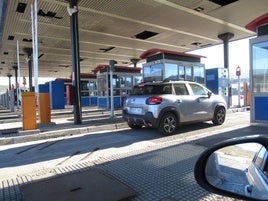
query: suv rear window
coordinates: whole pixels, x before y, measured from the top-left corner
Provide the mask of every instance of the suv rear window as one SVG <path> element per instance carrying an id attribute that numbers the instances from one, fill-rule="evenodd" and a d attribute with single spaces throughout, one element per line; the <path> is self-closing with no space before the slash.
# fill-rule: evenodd
<path id="1" fill-rule="evenodd" d="M 162 94 L 171 94 L 172 92 L 172 88 L 171 84 L 166 84 L 162 85 L 140 85 L 134 86 L 134 87 L 131 94 L 134 95 L 141 95 Z"/>

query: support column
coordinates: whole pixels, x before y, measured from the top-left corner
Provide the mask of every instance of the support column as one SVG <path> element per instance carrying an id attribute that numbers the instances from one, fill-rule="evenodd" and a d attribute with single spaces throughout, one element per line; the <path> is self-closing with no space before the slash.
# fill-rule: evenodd
<path id="1" fill-rule="evenodd" d="M 229 56 L 228 51 L 229 53 L 228 49 L 229 51 L 228 44 L 230 39 L 233 38 L 234 34 L 232 33 L 226 32 L 228 33 L 225 33 L 218 35 L 218 38 L 222 40 L 223 40 L 224 52 L 224 68 L 228 68 L 229 64 Z"/>
<path id="2" fill-rule="evenodd" d="M 13 68 L 15 72 L 15 86 L 16 92 L 15 101 L 17 104 L 18 106 L 18 89 L 17 85 L 18 81 L 18 67 L 17 66 L 13 66 Z"/>
<path id="3" fill-rule="evenodd" d="M 77 124 L 82 124 L 81 100 L 81 96 L 80 77 L 80 62 L 79 47 L 79 43 L 78 22 L 78 9 L 77 0 L 68 0 L 69 4 L 69 6 L 67 10 L 70 16 L 70 25 L 71 39 L 72 59 L 72 83 L 74 87 L 74 108 L 74 123 Z"/>
<path id="4" fill-rule="evenodd" d="M 34 91 L 31 89 L 33 88 L 32 85 L 32 52 L 33 52 L 32 48 L 26 48 L 22 49 L 27 53 L 27 57 L 26 60 L 28 64 L 28 68 L 29 84 L 29 90 L 30 92 Z"/>
<path id="5" fill-rule="evenodd" d="M 229 46 L 228 48 L 229 41 L 232 37 L 233 39 L 234 34 L 229 32 L 228 32 L 218 35 L 219 36 L 217 37 L 223 41 L 224 55 L 224 68 L 228 69 L 228 84 L 229 82 L 228 91 L 228 101 L 227 105 L 229 109 L 231 105 L 231 86 L 229 81 L 230 77 L 229 74 L 230 76 L 229 67 Z"/>
<path id="6" fill-rule="evenodd" d="M 9 89 L 8 87 L 9 91 L 10 91 L 12 87 L 11 86 L 11 79 L 12 75 L 10 74 L 7 75 L 7 76 L 9 80 Z"/>
<path id="7" fill-rule="evenodd" d="M 130 60 L 134 65 L 134 69 L 135 68 L 137 67 L 137 63 L 141 60 L 137 58 L 134 58 Z"/>

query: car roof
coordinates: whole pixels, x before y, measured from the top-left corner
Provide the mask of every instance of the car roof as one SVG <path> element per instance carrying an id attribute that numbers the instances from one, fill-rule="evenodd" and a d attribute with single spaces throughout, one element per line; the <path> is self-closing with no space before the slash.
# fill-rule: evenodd
<path id="1" fill-rule="evenodd" d="M 170 80 L 166 81 L 152 82 L 146 82 L 138 84 L 135 86 L 148 85 L 162 85 L 166 84 L 179 83 L 194 83 L 198 84 L 198 83 L 190 81 L 180 80 L 177 81 L 173 80 Z"/>

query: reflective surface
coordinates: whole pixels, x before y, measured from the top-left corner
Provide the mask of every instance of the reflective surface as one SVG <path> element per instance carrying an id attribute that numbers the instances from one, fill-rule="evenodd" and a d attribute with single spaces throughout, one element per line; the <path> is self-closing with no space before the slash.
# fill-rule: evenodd
<path id="1" fill-rule="evenodd" d="M 218 150 L 211 154 L 206 164 L 206 177 L 208 182 L 215 187 L 226 191 L 256 199 L 264 200 L 268 200 L 268 153 L 267 149 L 256 143 L 244 143 L 225 147 Z"/>

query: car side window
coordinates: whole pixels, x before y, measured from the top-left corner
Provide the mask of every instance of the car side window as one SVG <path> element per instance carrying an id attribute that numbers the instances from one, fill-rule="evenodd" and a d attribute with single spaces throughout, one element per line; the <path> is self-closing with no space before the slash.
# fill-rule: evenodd
<path id="1" fill-rule="evenodd" d="M 188 91 L 185 85 L 186 84 L 181 83 L 179 84 L 174 84 L 174 88 L 176 95 L 189 95 Z"/>
<path id="2" fill-rule="evenodd" d="M 171 89 L 171 85 L 166 85 L 164 86 L 163 87 L 163 94 L 171 94 L 172 90 Z"/>
<path id="3" fill-rule="evenodd" d="M 192 90 L 195 96 L 196 95 L 207 95 L 207 92 L 203 87 L 196 84 L 189 84 L 192 89 Z"/>
<path id="4" fill-rule="evenodd" d="M 266 170 L 264 169 L 267 168 L 267 156 L 267 151 L 265 147 L 262 147 L 260 150 L 255 156 L 253 160 L 254 163 L 259 169 L 264 171 L 268 171 L 267 169 Z"/>

